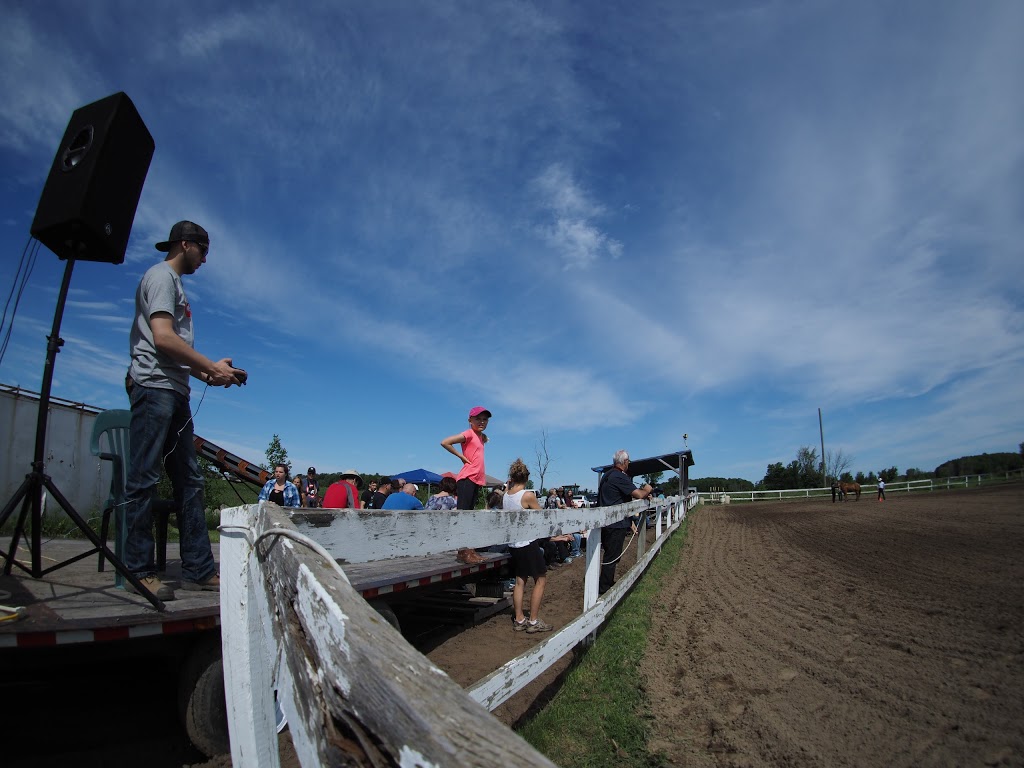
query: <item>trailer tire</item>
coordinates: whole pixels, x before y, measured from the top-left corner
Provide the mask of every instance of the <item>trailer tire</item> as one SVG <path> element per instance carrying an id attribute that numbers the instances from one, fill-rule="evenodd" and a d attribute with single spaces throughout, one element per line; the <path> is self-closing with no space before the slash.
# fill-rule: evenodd
<path id="1" fill-rule="evenodd" d="M 213 757 L 230 751 L 222 660 L 219 633 L 198 642 L 184 663 L 179 681 L 179 708 L 184 727 L 191 743 L 208 757 Z"/>
<path id="2" fill-rule="evenodd" d="M 401 625 L 395 612 L 386 602 L 374 600 L 368 604 L 397 631 L 401 633 Z"/>

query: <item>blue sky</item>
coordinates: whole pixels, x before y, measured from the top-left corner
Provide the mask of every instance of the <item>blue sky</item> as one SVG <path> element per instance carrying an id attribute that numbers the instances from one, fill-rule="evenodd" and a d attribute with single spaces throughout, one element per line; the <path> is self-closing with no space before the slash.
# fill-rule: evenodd
<path id="1" fill-rule="evenodd" d="M 6 43 L 0 51 L 0 221 L 9 276 L 20 257 L 49 167 L 73 109 L 122 89 L 132 98 L 157 143 L 123 266 L 81 261 L 75 268 L 55 372 L 54 395 L 106 407 L 127 407 L 123 387 L 135 287 L 174 220 L 195 219 L 212 234 L 209 261 L 185 283 L 196 319 L 197 348 L 211 358 L 231 357 L 251 374 L 247 388 L 209 389 L 196 416 L 197 433 L 256 461 L 277 432 L 297 468 L 375 472 L 458 469 L 438 441 L 464 428 L 471 405 L 491 409 L 487 471 L 501 477 L 515 456 L 531 462 L 544 429 L 552 459 L 546 482 L 594 484 L 591 470 L 624 446 L 637 458 L 677 450 L 686 432 L 699 476 L 763 477 L 768 463 L 792 461 L 799 446 L 819 447 L 818 408 L 823 409 L 826 449 L 852 456 L 852 470 L 932 468 L 946 459 L 979 452 L 1016 451 L 1024 432 L 1024 2 L 377 2 L 2 2 Z M 22 300 L 0 382 L 38 389 L 63 263 L 43 249 Z"/>

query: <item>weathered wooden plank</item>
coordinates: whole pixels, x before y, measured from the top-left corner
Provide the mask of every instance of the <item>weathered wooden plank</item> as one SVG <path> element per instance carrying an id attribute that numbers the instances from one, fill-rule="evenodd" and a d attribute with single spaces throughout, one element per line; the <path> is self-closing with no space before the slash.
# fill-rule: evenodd
<path id="1" fill-rule="evenodd" d="M 355 591 L 327 553 L 319 554 L 315 543 L 303 539 L 278 506 L 266 505 L 243 508 L 253 533 L 249 534 L 260 569 L 248 578 L 268 607 L 269 631 L 282 659 L 278 680 L 299 758 L 303 765 L 379 765 L 483 766 L 508 765 L 512 755 L 517 766 L 554 766 L 472 700 L 451 679 L 405 642 Z M 233 749 L 236 730 L 244 733 L 247 702 L 233 694 L 237 679 L 228 680 Z M 237 604 L 239 590 L 228 588 L 228 597 Z M 238 629 L 233 621 L 224 633 L 233 635 Z M 250 662 L 250 673 L 260 678 Z M 285 691 L 287 677 L 294 683 Z"/>
<path id="2" fill-rule="evenodd" d="M 264 768 L 280 768 L 276 738 L 273 687 L 275 653 L 265 631 L 269 618 L 266 614 L 267 603 L 259 577 L 259 564 L 251 547 L 251 536 L 247 534 L 254 520 L 250 508 L 234 508 L 223 510 L 221 518 L 221 582 L 220 599 L 222 616 L 226 619 L 222 628 L 222 654 L 228 712 L 243 715 L 229 718 L 230 740 L 233 766 L 255 765 Z"/>
<path id="3" fill-rule="evenodd" d="M 407 556 L 433 554 L 449 550 L 454 546 L 478 547 L 539 538 L 599 527 L 633 514 L 644 514 L 652 507 L 646 500 L 612 507 L 566 510 L 485 510 L 436 512 L 373 510 L 325 510 L 289 512 L 295 527 L 343 561 L 343 565 Z"/>
<path id="4" fill-rule="evenodd" d="M 600 545 L 601 529 L 589 532 L 586 551 L 583 603 L 583 612 L 585 613 L 595 605 L 599 598 L 599 579 L 601 564 L 601 549 Z"/>

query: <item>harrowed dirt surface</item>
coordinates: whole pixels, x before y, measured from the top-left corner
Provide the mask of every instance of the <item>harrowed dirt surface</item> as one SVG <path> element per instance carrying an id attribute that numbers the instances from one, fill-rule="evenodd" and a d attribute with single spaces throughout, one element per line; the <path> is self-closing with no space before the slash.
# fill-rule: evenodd
<path id="1" fill-rule="evenodd" d="M 738 504 L 699 507 L 690 513 L 688 539 L 678 567 L 666 580 L 653 621 L 645 664 L 646 689 L 654 711 L 652 753 L 673 766 L 936 766 L 1024 765 L 1024 485 L 896 496 L 879 503 L 866 493 L 859 501 Z"/>
<path id="2" fill-rule="evenodd" d="M 512 612 L 510 608 L 473 627 L 457 632 L 435 647 L 422 649 L 426 656 L 461 686 L 469 687 L 509 661 L 550 637 L 551 633 L 514 632 L 512 628 Z M 585 567 L 585 553 L 580 558 L 549 570 L 539 617 L 557 631 L 582 614 Z M 571 652 L 555 662 L 553 666 L 492 712 L 495 717 L 510 727 L 515 727 L 545 705 L 557 692 L 562 676 L 571 664 Z M 628 539 L 617 569 L 618 577 L 636 563 L 637 543 L 635 539 Z M 530 614 L 533 585 L 532 578 L 527 586 L 523 612 Z M 647 531 L 647 542 L 654 542 L 654 529 Z"/>

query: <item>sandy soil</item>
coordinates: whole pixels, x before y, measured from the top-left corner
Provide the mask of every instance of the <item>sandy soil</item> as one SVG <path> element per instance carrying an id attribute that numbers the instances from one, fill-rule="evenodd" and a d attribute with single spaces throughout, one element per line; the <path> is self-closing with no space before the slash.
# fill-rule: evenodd
<path id="1" fill-rule="evenodd" d="M 648 690 L 657 710 L 653 748 L 679 766 L 883 766 L 1024 765 L 1024 487 L 1012 486 L 1000 489 L 895 497 L 881 504 L 866 496 L 859 502 L 738 505 L 700 508 L 691 516 L 689 538 L 681 564 L 665 587 L 665 601 L 656 611 L 646 664 Z"/>
<path id="2" fill-rule="evenodd" d="M 509 612 L 498 614 L 476 626 L 459 632 L 436 647 L 423 649 L 428 658 L 447 673 L 455 682 L 466 687 L 476 682 L 511 659 L 524 653 L 550 635 L 512 631 L 510 608 Z M 549 570 L 539 618 L 554 626 L 556 631 L 581 614 L 585 564 L 585 558 L 581 557 L 573 562 Z M 567 654 L 545 673 L 495 710 L 493 714 L 507 725 L 514 727 L 523 719 L 545 705 L 557 691 L 560 679 L 571 663 L 572 655 Z M 621 574 L 636 562 L 636 541 L 628 539 L 617 573 Z M 532 580 L 525 599 L 525 611 L 531 611 Z M 654 541 L 654 529 L 648 531 L 648 541 Z"/>

